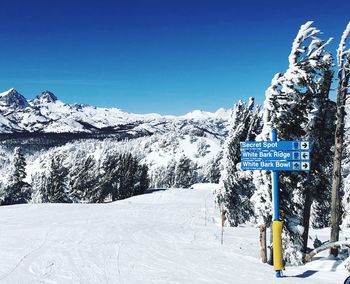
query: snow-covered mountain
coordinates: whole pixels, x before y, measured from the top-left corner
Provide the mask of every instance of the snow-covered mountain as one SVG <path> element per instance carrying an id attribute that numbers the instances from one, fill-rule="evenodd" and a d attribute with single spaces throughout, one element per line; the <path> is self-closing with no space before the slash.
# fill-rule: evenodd
<path id="1" fill-rule="evenodd" d="M 207 180 L 209 170 L 214 160 L 218 158 L 228 131 L 230 110 L 220 109 L 213 113 L 199 110 L 195 110 L 182 116 L 163 116 L 159 114 L 136 114 L 128 113 L 116 108 L 104 108 L 78 104 L 67 104 L 58 99 L 52 92 L 48 91 L 43 92 L 32 100 L 28 100 L 14 88 L 0 94 L 0 154 L 0 177 L 0 182 L 7 183 L 7 169 L 12 159 L 14 148 L 18 146 L 23 149 L 27 157 L 27 164 L 28 182 L 32 183 L 37 173 L 45 170 L 45 161 L 50 161 L 53 156 L 59 156 L 65 165 L 69 168 L 81 161 L 82 157 L 93 156 L 96 161 L 100 161 L 104 159 L 108 151 L 121 152 L 129 152 L 138 156 L 149 168 L 149 174 L 153 185 L 158 184 L 163 174 L 171 164 L 176 163 L 184 156 L 191 159 L 196 168 L 196 174 L 199 180 Z"/>
<path id="2" fill-rule="evenodd" d="M 222 137 L 226 135 L 226 126 L 229 115 L 229 111 L 221 109 L 214 113 L 196 110 L 183 116 L 164 116 L 157 114 L 136 114 L 128 113 L 116 108 L 104 108 L 78 104 L 67 104 L 61 101 L 51 92 L 45 91 L 32 100 L 28 100 L 13 88 L 0 94 L 0 134 L 19 133 L 83 133 L 87 134 L 102 133 L 108 134 L 123 133 L 127 133 L 129 137 L 137 137 L 170 132 L 174 131 L 180 134 L 194 134 L 199 136 L 212 135 L 218 137 Z"/>

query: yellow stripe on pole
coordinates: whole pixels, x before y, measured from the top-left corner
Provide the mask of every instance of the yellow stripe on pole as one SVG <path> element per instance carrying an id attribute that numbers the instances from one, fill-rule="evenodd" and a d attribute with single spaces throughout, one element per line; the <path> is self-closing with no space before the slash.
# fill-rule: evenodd
<path id="1" fill-rule="evenodd" d="M 277 220 L 273 221 L 273 259 L 274 269 L 275 271 L 279 271 L 284 269 L 282 257 L 282 229 L 283 221 L 275 221 Z"/>

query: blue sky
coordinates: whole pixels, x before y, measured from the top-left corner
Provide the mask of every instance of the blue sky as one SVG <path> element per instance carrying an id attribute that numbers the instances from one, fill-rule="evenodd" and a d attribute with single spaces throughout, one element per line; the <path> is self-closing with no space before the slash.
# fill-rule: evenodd
<path id="1" fill-rule="evenodd" d="M 5 90 L 14 87 L 29 99 L 46 89 L 54 92 L 61 100 L 71 103 L 78 102 L 101 106 L 118 107 L 130 112 L 144 113 L 155 112 L 166 114 L 182 114 L 194 109 L 213 111 L 221 107 L 230 108 L 235 101 L 253 96 L 261 103 L 266 89 L 275 73 L 287 69 L 287 59 L 292 41 L 302 23 L 311 20 L 329 37 L 335 38 L 330 48 L 335 50 L 342 32 L 350 18 L 350 3 L 346 1 L 274 1 L 166 0 L 90 1 L 70 0 L 51 1 L 33 0 L 2 1 L 0 12 L 0 89 Z"/>

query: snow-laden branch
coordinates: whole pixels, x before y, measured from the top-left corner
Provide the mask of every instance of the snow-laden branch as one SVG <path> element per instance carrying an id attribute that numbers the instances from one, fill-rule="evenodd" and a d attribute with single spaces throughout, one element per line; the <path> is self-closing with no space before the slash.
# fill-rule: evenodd
<path id="1" fill-rule="evenodd" d="M 308 22 L 301 26 L 296 37 L 293 42 L 291 52 L 288 59 L 289 59 L 289 65 L 290 67 L 296 63 L 297 62 L 298 54 L 299 54 L 305 50 L 301 48 L 301 44 L 308 38 L 311 37 L 320 32 L 320 31 L 315 28 L 310 26 L 313 24 L 313 21 L 308 21 Z"/>
<path id="2" fill-rule="evenodd" d="M 331 248 L 345 246 L 350 247 L 350 240 L 348 240 L 344 241 L 330 242 L 320 246 L 309 253 L 310 254 L 305 255 L 305 261 L 307 262 L 311 261 L 314 256 L 319 253 L 323 251 Z"/>
<path id="3" fill-rule="evenodd" d="M 350 50 L 346 50 L 346 44 L 348 37 L 350 33 L 350 21 L 347 26 L 342 35 L 337 51 L 338 69 L 340 70 L 343 68 L 344 64 L 344 56 L 346 56 L 350 51 Z"/>
<path id="4" fill-rule="evenodd" d="M 309 55 L 311 59 L 312 58 L 320 56 L 324 49 L 333 39 L 331 36 L 325 43 L 320 45 L 317 49 L 312 51 L 312 48 L 316 47 L 311 45 L 313 44 L 310 44 L 309 51 L 308 57 Z M 317 42 L 322 43 L 322 40 L 318 39 L 317 38 Z M 313 41 L 315 41 L 314 39 Z"/>

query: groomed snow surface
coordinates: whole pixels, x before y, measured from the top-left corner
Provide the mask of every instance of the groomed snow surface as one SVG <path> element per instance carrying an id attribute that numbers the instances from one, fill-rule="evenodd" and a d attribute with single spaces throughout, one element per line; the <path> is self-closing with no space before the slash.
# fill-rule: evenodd
<path id="1" fill-rule="evenodd" d="M 182 283 L 186 284 L 199 283 L 210 283 L 214 284 L 227 283 L 237 284 L 270 283 L 343 283 L 348 275 L 337 262 L 325 258 L 321 258 L 305 266 L 289 268 L 285 271 L 285 278 L 275 280 L 273 268 L 259 261 L 258 229 L 253 227 L 225 228 L 224 245 L 220 241 L 221 233 L 219 211 L 215 206 L 213 192 L 215 185 L 198 185 L 190 189 L 175 189 L 159 191 L 108 204 L 34 204 L 7 206 L 0 206 L 0 283 L 123 283 L 127 284 L 160 283 Z M 327 231 L 318 231 L 318 237 L 322 236 Z"/>

